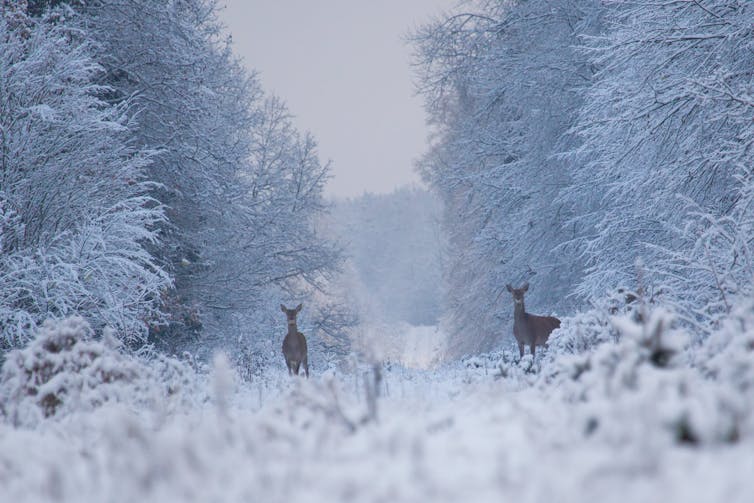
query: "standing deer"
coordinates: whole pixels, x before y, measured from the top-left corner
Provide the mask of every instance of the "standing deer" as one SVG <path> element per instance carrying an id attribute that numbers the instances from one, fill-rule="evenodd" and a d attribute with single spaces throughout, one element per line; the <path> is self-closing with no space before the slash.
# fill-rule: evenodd
<path id="1" fill-rule="evenodd" d="M 513 332 L 519 348 L 520 354 L 520 358 L 524 356 L 524 346 L 529 344 L 533 358 L 535 354 L 535 345 L 544 346 L 553 330 L 560 327 L 560 320 L 554 317 L 533 315 L 525 312 L 524 299 L 524 295 L 529 286 L 527 282 L 522 287 L 517 289 L 508 284 L 506 286 L 508 290 L 512 295 L 514 303 L 514 321 Z"/>
<path id="2" fill-rule="evenodd" d="M 307 378 L 309 377 L 308 359 L 307 352 L 307 343 L 303 334 L 298 331 L 296 318 L 302 307 L 301 303 L 294 309 L 288 309 L 281 303 L 281 309 L 287 318 L 288 331 L 283 341 L 282 350 L 290 375 L 294 374 L 299 375 L 299 366 L 303 363 L 305 373 Z"/>

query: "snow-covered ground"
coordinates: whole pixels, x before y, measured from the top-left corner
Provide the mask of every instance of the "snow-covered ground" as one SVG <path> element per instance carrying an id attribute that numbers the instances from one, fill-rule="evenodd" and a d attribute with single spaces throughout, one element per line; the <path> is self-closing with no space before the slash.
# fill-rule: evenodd
<path id="1" fill-rule="evenodd" d="M 224 358 L 217 358 L 212 371 L 193 384 L 139 401 L 112 400 L 43 420 L 27 420 L 23 414 L 0 424 L 0 502 L 134 502 L 363 501 L 672 502 L 750 502 L 754 491 L 754 447 L 751 408 L 752 349 L 746 355 L 751 329 L 745 337 L 719 337 L 707 348 L 739 369 L 729 376 L 711 360 L 706 370 L 720 370 L 714 380 L 686 365 L 652 363 L 658 348 L 645 346 L 639 328 L 625 321 L 625 339 L 577 354 L 511 363 L 496 357 L 478 358 L 438 369 L 414 370 L 396 366 L 383 371 L 375 418 L 369 415 L 365 395 L 372 376 L 369 370 L 318 375 L 307 381 L 276 373 L 263 382 L 239 383 Z M 110 360 L 96 368 L 110 369 L 117 365 Z M 8 373 L 6 364 L 4 396 L 8 399 Z"/>
<path id="2" fill-rule="evenodd" d="M 403 334 L 401 338 L 403 345 L 402 353 L 399 359 L 404 366 L 411 368 L 427 369 L 433 366 L 441 360 L 441 356 L 445 348 L 445 339 L 440 332 L 438 327 L 434 326 L 410 326 Z"/>

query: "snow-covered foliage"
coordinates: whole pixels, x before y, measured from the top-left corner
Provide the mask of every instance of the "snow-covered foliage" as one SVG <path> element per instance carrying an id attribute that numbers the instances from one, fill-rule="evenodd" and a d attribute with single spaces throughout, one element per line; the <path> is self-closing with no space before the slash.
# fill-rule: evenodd
<path id="1" fill-rule="evenodd" d="M 491 349 L 502 341 L 503 327 L 512 323 L 512 306 L 498 301 L 498 295 L 509 282 L 519 284 L 528 279 L 532 285 L 528 306 L 535 312 L 571 308 L 574 300 L 566 296 L 580 277 L 583 262 L 569 243 L 577 229 L 563 225 L 572 215 L 568 205 L 558 201 L 559 192 L 570 184 L 570 160 L 554 156 L 574 143 L 566 134 L 572 126 L 582 102 L 582 89 L 593 73 L 585 55 L 574 49 L 582 35 L 595 32 L 599 21 L 596 0 L 566 1 L 541 0 L 522 2 L 488 1 L 468 2 L 455 13 L 417 30 L 415 37 L 420 90 L 425 98 L 428 117 L 437 130 L 430 151 L 420 163 L 424 177 L 444 202 L 444 226 L 449 244 L 446 306 L 451 348 L 455 354 Z"/>
<path id="2" fill-rule="evenodd" d="M 154 340 L 173 353 L 194 342 L 193 350 L 208 352 L 213 345 L 235 346 L 238 339 L 227 334 L 238 333 L 243 325 L 259 328 L 244 334 L 244 344 L 263 343 L 257 338 L 270 338 L 279 324 L 277 307 L 281 300 L 306 300 L 338 263 L 338 252 L 315 232 L 314 222 L 325 207 L 321 193 L 330 168 L 319 161 L 316 142 L 311 135 L 298 133 L 282 100 L 265 94 L 256 75 L 247 73 L 232 53 L 217 17 L 218 3 L 214 0 L 192 0 L 177 2 L 156 2 L 149 0 L 117 0 L 106 2 L 90 2 L 81 8 L 82 28 L 98 47 L 97 57 L 107 71 L 104 80 L 114 91 L 110 99 L 119 102 L 132 98 L 139 110 L 133 115 L 137 143 L 157 152 L 149 169 L 149 177 L 160 184 L 152 195 L 167 206 L 168 225 L 163 226 L 162 242 L 152 250 L 175 278 L 175 288 L 164 297 L 171 324 L 153 329 Z"/>
<path id="3" fill-rule="evenodd" d="M 646 291 L 646 295 L 669 306 L 698 340 L 715 331 L 737 302 L 752 292 L 751 239 L 752 145 L 754 109 L 750 96 L 754 6 L 742 0 L 677 1 L 535 1 L 476 0 L 416 31 L 419 88 L 426 99 L 428 116 L 436 128 L 434 143 L 421 164 L 424 176 L 445 203 L 444 223 L 449 239 L 447 316 L 452 346 L 462 353 L 500 344 L 500 333 L 509 333 L 510 306 L 495 301 L 503 285 L 531 280 L 530 308 L 534 313 L 560 312 L 602 303 L 605 296 L 619 288 Z M 467 338 L 470 329 L 481 329 L 483 338 Z M 637 258 L 644 264 L 641 279 L 635 270 Z"/>
<path id="4" fill-rule="evenodd" d="M 751 241 L 754 233 L 754 181 L 749 168 L 739 167 L 734 179 L 736 188 L 731 194 L 734 199 L 732 206 L 723 212 L 706 209 L 695 203 L 688 202 L 688 211 L 682 223 L 673 232 L 673 246 L 668 245 L 654 250 L 659 253 L 656 269 L 660 291 L 665 302 L 671 303 L 682 316 L 685 323 L 693 329 L 698 338 L 703 338 L 713 332 L 732 312 L 734 306 L 751 298 L 754 282 L 754 258 Z"/>
<path id="5" fill-rule="evenodd" d="M 750 300 L 736 308 L 720 329 L 711 335 L 704 343 L 702 349 L 694 354 L 693 364 L 709 377 L 727 383 L 731 391 L 739 396 L 741 400 L 751 400 L 754 393 L 754 311 Z"/>
<path id="6" fill-rule="evenodd" d="M 5 420 L 17 427 L 35 427 L 44 419 L 91 411 L 108 403 L 124 403 L 135 409 L 157 402 L 165 410 L 176 407 L 188 399 L 188 394 L 194 394 L 197 400 L 201 399 L 201 391 L 196 385 L 196 371 L 183 363 L 166 357 L 136 358 L 124 352 L 120 342 L 108 333 L 98 340 L 86 320 L 75 317 L 56 322 L 48 321 L 37 332 L 33 340 L 24 348 L 6 353 L 0 376 L 0 413 Z"/>
<path id="7" fill-rule="evenodd" d="M 747 501 L 752 491 L 754 432 L 751 371 L 754 358 L 751 344 L 751 310 L 740 312 L 738 321 L 722 328 L 701 347 L 684 345 L 682 328 L 674 328 L 671 315 L 658 310 L 648 315 L 645 324 L 622 316 L 612 320 L 621 337 L 618 343 L 606 342 L 587 355 L 567 355 L 552 362 L 540 361 L 540 372 L 527 371 L 528 356 L 502 376 L 490 356 L 431 370 L 383 369 L 380 381 L 361 369 L 355 374 L 330 373 L 309 379 L 277 379 L 274 371 L 263 381 L 240 383 L 221 355 L 207 379 L 210 400 L 167 414 L 156 401 L 137 410 L 111 401 L 89 411 L 43 418 L 34 430 L 0 422 L 0 494 L 11 501 L 229 501 L 306 499 L 310 501 L 418 501 L 430 495 L 436 501 L 478 500 L 531 502 L 600 500 L 621 501 Z M 707 367 L 686 365 L 690 354 L 704 359 L 709 354 L 720 355 L 726 363 L 709 361 Z M 732 361 L 745 372 L 716 372 Z M 369 384 L 376 400 L 369 406 Z"/>
<path id="8" fill-rule="evenodd" d="M 103 100 L 109 89 L 95 83 L 102 70 L 92 57 L 92 45 L 80 32 L 65 25 L 69 11 L 56 11 L 41 19 L 30 20 L 22 11 L 8 10 L 0 19 L 0 244 L 0 346 L 7 348 L 25 343 L 36 324 L 47 318 L 57 318 L 76 313 L 86 317 L 98 327 L 109 325 L 121 339 L 144 339 L 147 334 L 145 320 L 159 320 L 159 293 L 170 285 L 169 277 L 163 273 L 145 247 L 156 242 L 155 226 L 163 220 L 163 208 L 147 195 L 153 185 L 145 181 L 145 170 L 150 161 L 150 153 L 134 147 L 131 141 L 130 101 L 114 107 Z"/>
<path id="9" fill-rule="evenodd" d="M 304 300 L 303 332 L 334 334 L 352 322 L 357 296 L 333 275 L 340 254 L 318 234 L 328 167 L 320 163 L 313 138 L 296 132 L 287 108 L 244 72 L 221 39 L 214 0 L 79 2 L 47 12 L 43 6 L 61 2 L 0 0 L 0 323 L 6 347 L 0 379 L 0 501 L 522 501 L 749 501 L 754 488 L 754 319 L 751 260 L 752 212 L 750 66 L 753 6 L 736 0 L 623 1 L 477 0 L 415 32 L 421 84 L 436 135 L 420 168 L 442 201 L 450 256 L 445 268 L 447 341 L 439 329 L 396 324 L 395 320 L 436 321 L 434 307 L 407 302 L 414 295 L 437 304 L 437 255 L 417 265 L 413 251 L 405 262 L 391 237 L 409 233 L 426 247 L 435 227 L 427 214 L 405 223 L 409 207 L 436 208 L 405 193 L 384 198 L 400 215 L 385 219 L 381 202 L 364 198 L 380 216 L 357 244 L 348 280 L 377 292 L 380 307 L 397 315 L 369 317 L 344 344 L 309 343 L 319 351 L 309 379 L 290 378 L 282 369 L 280 342 L 286 328 L 278 304 Z M 588 299 L 591 309 L 563 319 L 542 352 L 519 358 L 498 343 L 510 329 L 511 306 L 500 294 L 506 283 L 532 282 L 530 311 L 569 309 Z M 202 357 L 211 355 L 210 343 L 234 350 L 214 355 L 210 370 L 193 354 L 171 358 L 203 331 Z M 437 364 L 440 358 L 494 346 L 498 351 Z M 121 344 L 143 340 L 148 326 L 158 345 Z M 166 327 L 160 307 L 171 317 Z"/>
<path id="10" fill-rule="evenodd" d="M 26 348 L 10 351 L 6 356 L 0 377 L 0 401 L 3 417 L 16 426 L 34 426 L 46 417 L 59 416 L 80 410 L 88 411 L 111 400 L 118 401 L 134 397 L 138 380 L 146 377 L 146 372 L 133 361 L 118 351 L 115 340 L 96 341 L 88 324 L 82 318 L 69 318 L 58 323 L 46 322 Z"/>
<path id="11" fill-rule="evenodd" d="M 583 426 L 588 434 L 602 435 L 609 442 L 625 441 L 631 430 L 657 432 L 657 442 L 668 441 L 691 445 L 739 442 L 743 436 L 749 438 L 754 432 L 754 411 L 751 387 L 754 352 L 738 341 L 750 340 L 751 313 L 747 313 L 748 324 L 729 325 L 721 331 L 716 342 L 711 338 L 700 348 L 689 344 L 689 337 L 673 325 L 673 317 L 659 310 L 651 313 L 645 321 L 638 323 L 631 319 L 618 318 L 613 321 L 621 336 L 617 343 L 605 343 L 593 352 L 556 360 L 547 379 L 549 385 L 555 385 L 564 399 L 577 403 L 576 407 L 585 413 Z M 693 358 L 708 358 L 713 351 L 721 355 L 724 361 L 714 358 L 702 361 L 700 366 L 688 365 Z"/>
<path id="12" fill-rule="evenodd" d="M 0 101 L 0 245 L 0 328 L 3 348 L 21 346 L 41 321 L 80 313 L 99 331 L 107 325 L 136 347 L 148 340 L 173 355 L 187 349 L 209 355 L 215 345 L 237 349 L 274 338 L 278 302 L 292 298 L 306 301 L 323 292 L 340 260 L 338 250 L 319 235 L 315 225 L 326 206 L 321 193 L 330 168 L 319 161 L 313 136 L 297 132 L 282 100 L 265 94 L 259 81 L 234 57 L 217 18 L 218 3 L 213 0 L 170 2 L 118 0 L 110 2 L 21 1 L 0 3 Z M 325 301 L 321 310 L 309 311 L 314 323 L 337 331 L 342 320 Z M 255 326 L 238 337 L 241 326 Z"/>
<path id="13" fill-rule="evenodd" d="M 598 72 L 589 88 L 575 130 L 584 142 L 575 152 L 580 160 L 573 172 L 574 184 L 563 197 L 574 202 L 585 231 L 579 238 L 589 259 L 589 271 L 579 288 L 582 292 L 599 296 L 618 285 L 635 283 L 633 261 L 640 255 L 651 273 L 644 279 L 679 304 L 687 321 L 709 326 L 730 301 L 725 296 L 748 290 L 751 278 L 745 222 L 739 221 L 749 210 L 738 206 L 742 193 L 749 191 L 754 110 L 750 98 L 754 8 L 749 1 L 729 0 L 662 2 L 644 1 L 604 1 L 605 24 L 610 27 L 601 36 L 585 39 L 585 52 Z M 749 276 L 743 285 L 739 275 Z"/>

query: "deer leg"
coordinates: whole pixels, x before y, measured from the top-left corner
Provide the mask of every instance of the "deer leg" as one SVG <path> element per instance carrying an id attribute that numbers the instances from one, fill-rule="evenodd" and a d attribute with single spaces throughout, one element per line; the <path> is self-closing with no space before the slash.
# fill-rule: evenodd
<path id="1" fill-rule="evenodd" d="M 534 358 L 535 354 L 535 343 L 532 342 L 530 346 L 531 352 L 532 357 Z"/>
<path id="2" fill-rule="evenodd" d="M 303 360 L 303 364 L 305 372 L 306 378 L 308 379 L 309 377 L 309 373 L 308 358 L 306 355 Z"/>
<path id="3" fill-rule="evenodd" d="M 524 355 L 524 344 L 520 342 L 519 341 L 518 345 L 520 353 L 520 359 L 522 359 Z"/>
<path id="4" fill-rule="evenodd" d="M 294 366 L 294 371 L 295 375 L 299 375 L 300 362 L 297 361 Z"/>

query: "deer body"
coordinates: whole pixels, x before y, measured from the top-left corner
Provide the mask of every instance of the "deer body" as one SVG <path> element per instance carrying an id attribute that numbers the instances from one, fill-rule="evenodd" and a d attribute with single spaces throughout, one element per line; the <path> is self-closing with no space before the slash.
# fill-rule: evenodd
<path id="1" fill-rule="evenodd" d="M 294 309 L 288 309 L 281 303 L 281 309 L 286 315 L 288 327 L 288 331 L 283 340 L 282 350 L 286 363 L 290 375 L 298 375 L 301 363 L 303 365 L 306 377 L 309 377 L 308 359 L 307 350 L 307 343 L 303 334 L 297 330 L 297 325 L 296 318 L 302 307 L 301 303 Z"/>
<path id="2" fill-rule="evenodd" d="M 519 348 L 520 354 L 520 358 L 524 356 L 525 346 L 529 346 L 533 357 L 535 354 L 535 347 L 546 345 L 548 338 L 553 330 L 560 327 L 560 320 L 554 317 L 533 315 L 525 311 L 524 299 L 524 295 L 528 288 L 528 283 L 525 283 L 522 288 L 516 289 L 509 284 L 507 286 L 508 291 L 512 294 L 514 302 L 514 321 L 513 332 Z"/>

